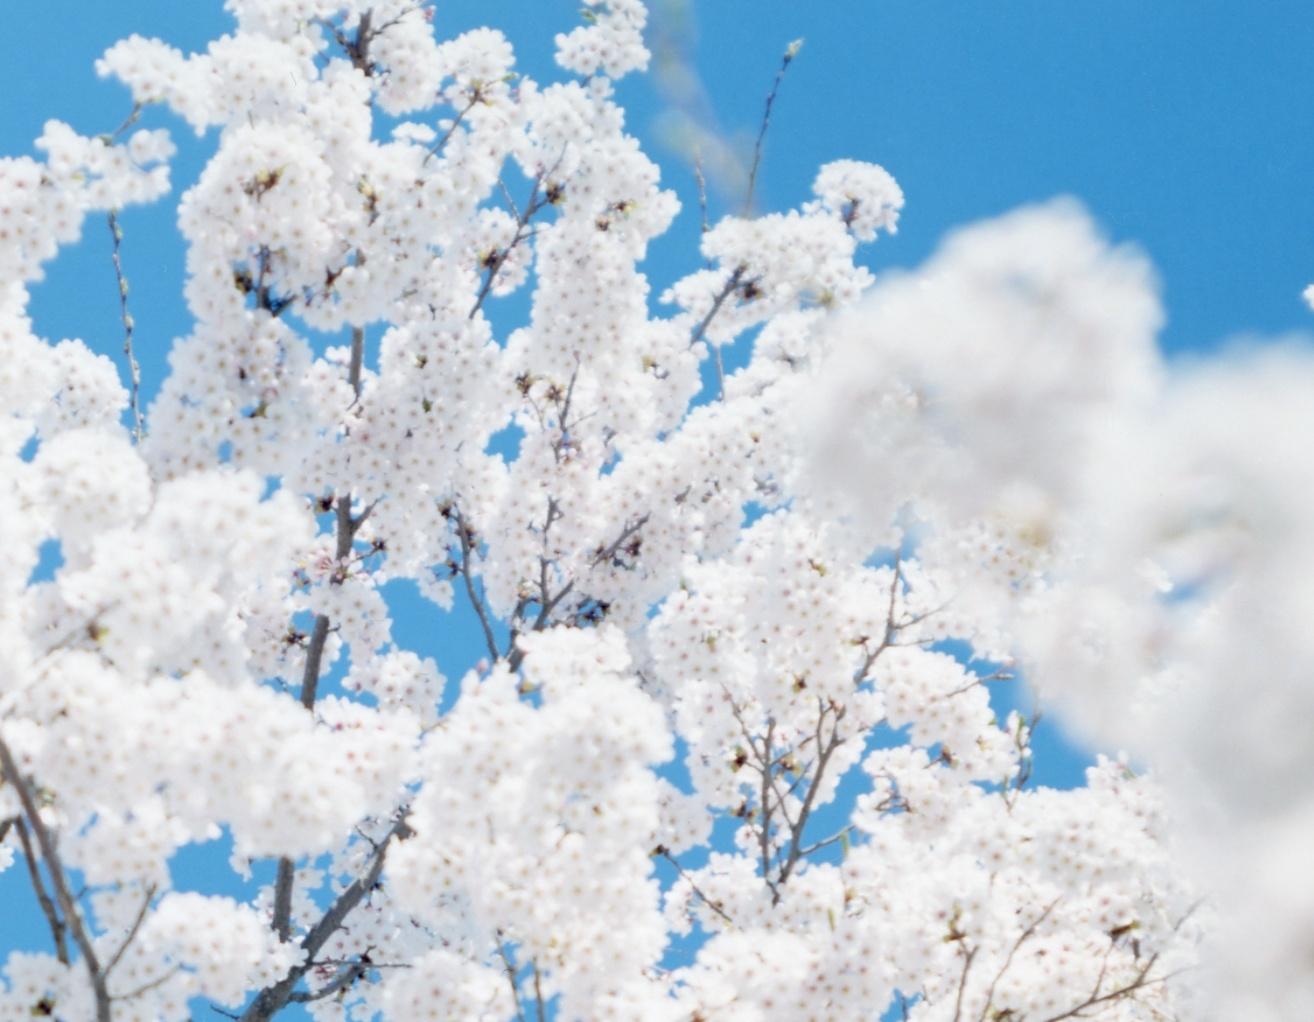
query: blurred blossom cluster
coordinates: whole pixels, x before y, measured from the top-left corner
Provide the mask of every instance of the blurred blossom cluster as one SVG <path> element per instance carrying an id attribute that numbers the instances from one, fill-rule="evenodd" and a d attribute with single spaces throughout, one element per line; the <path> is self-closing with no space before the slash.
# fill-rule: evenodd
<path id="1" fill-rule="evenodd" d="M 0 1019 L 185 1020 L 198 997 L 252 1022 L 301 1002 L 318 1022 L 463 1019 L 702 1020 L 878 1019 L 899 1006 L 911 1022 L 1314 1018 L 1314 896 L 1305 876 L 1314 821 L 1309 563 L 1314 556 L 1314 356 L 1300 343 L 1169 368 L 1154 347 L 1162 312 L 1145 258 L 1107 243 L 1077 204 L 1054 202 L 961 230 L 920 270 L 876 276 L 855 261 L 860 246 L 896 229 L 904 194 L 889 171 L 847 159 L 823 165 L 799 209 L 712 223 L 689 274 L 656 296 L 638 265 L 680 207 L 625 126 L 613 82 L 648 65 L 640 0 L 587 0 L 581 26 L 557 36 L 558 83 L 517 75 L 510 43 L 493 28 L 439 41 L 430 7 L 407 0 L 228 0 L 235 31 L 194 55 L 136 36 L 112 46 L 97 68 L 126 84 L 147 118 L 164 103 L 215 146 L 205 170 L 179 201 L 193 329 L 175 343 L 138 440 L 122 423 L 136 400 L 113 363 L 77 340 L 46 341 L 27 315 L 28 288 L 89 215 L 164 196 L 172 145 L 160 129 L 85 138 L 52 121 L 34 158 L 0 159 L 0 496 L 9 510 L 0 587 L 0 867 L 30 870 L 51 950 L 4 950 Z M 993 693 L 1023 677 L 1104 755 L 1075 791 L 1032 783 L 1032 714 L 996 712 Z M 456 679 L 392 635 L 393 581 L 419 589 L 438 635 L 475 619 L 486 654 Z M 227 832 L 237 874 L 266 857 L 275 877 L 247 902 L 172 887 L 173 856 Z M 703 364 L 742 340 L 747 362 L 704 389 Z M 527 315 L 509 331 L 488 316 L 504 295 L 525 291 Z"/>

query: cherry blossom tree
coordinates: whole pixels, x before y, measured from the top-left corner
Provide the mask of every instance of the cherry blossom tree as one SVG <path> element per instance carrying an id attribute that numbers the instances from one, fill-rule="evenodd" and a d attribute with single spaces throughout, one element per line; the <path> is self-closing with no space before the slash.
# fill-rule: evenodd
<path id="1" fill-rule="evenodd" d="M 200 1000 L 243 1022 L 271 1019 L 299 1004 L 317 1020 L 732 1020 L 905 1018 L 924 1022 L 1314 1017 L 1313 906 L 1305 848 L 1314 820 L 1309 632 L 1314 361 L 1295 345 L 1170 371 L 1154 348 L 1161 312 L 1145 259 L 1108 243 L 1075 203 L 1043 205 L 955 233 L 920 270 L 877 281 L 854 254 L 897 226 L 904 195 L 885 168 L 843 159 L 818 168 L 813 197 L 787 213 L 730 215 L 706 226 L 686 277 L 656 297 L 638 266 L 679 206 L 626 128 L 612 85 L 648 64 L 640 0 L 586 0 L 583 24 L 556 37 L 560 82 L 518 76 L 509 42 L 493 28 L 438 40 L 428 5 L 408 0 L 227 0 L 237 28 L 196 55 L 136 36 L 111 47 L 97 68 L 126 84 L 136 105 L 119 131 L 92 138 L 50 121 L 34 158 L 0 159 L 0 487 L 9 514 L 0 588 L 0 863 L 27 873 L 51 937 L 49 951 L 7 953 L 0 1019 L 183 1020 Z M 29 287 L 90 215 L 110 218 L 121 284 L 119 208 L 166 196 L 173 148 L 165 130 L 138 127 L 162 103 L 215 143 L 212 159 L 178 205 L 193 326 L 145 408 L 123 284 L 124 362 L 38 337 L 26 311 Z M 1043 701 L 1108 750 L 1076 791 L 1032 783 L 1032 714 L 996 715 L 990 693 L 1026 675 Z M 459 679 L 393 639 L 386 584 L 417 586 L 440 634 L 465 604 L 487 648 Z M 226 832 L 236 872 L 272 860 L 272 880 L 249 902 L 173 888 L 170 859 Z M 493 329 L 492 308 L 521 290 L 529 313 L 516 330 Z M 728 372 L 720 352 L 740 338 L 752 346 L 745 366 Z M 47 578 L 35 570 L 51 542 L 63 561 Z"/>

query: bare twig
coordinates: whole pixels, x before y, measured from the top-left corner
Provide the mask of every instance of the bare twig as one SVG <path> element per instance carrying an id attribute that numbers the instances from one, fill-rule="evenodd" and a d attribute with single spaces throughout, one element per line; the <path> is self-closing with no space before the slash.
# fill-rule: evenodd
<path id="1" fill-rule="evenodd" d="M 144 435 L 143 421 L 140 404 L 141 373 L 140 366 L 135 356 L 133 345 L 134 320 L 129 311 L 127 302 L 129 286 L 122 267 L 121 248 L 123 233 L 116 210 L 111 209 L 106 217 L 113 241 L 112 260 L 117 283 L 121 320 L 124 330 L 124 344 L 123 349 L 129 373 L 130 387 L 130 407 L 133 419 L 133 434 L 135 442 L 140 443 Z M 134 116 L 128 123 L 133 119 L 138 111 L 134 107 Z"/>
<path id="2" fill-rule="evenodd" d="M 65 935 L 65 925 L 47 891 L 40 874 L 39 863 L 31 842 L 27 827 L 23 819 L 19 818 L 16 822 L 16 828 L 22 847 L 31 885 L 41 910 L 46 919 L 55 947 L 57 960 L 61 963 L 67 965 L 69 960 Z"/>
<path id="3" fill-rule="evenodd" d="M 656 852 L 675 868 L 679 877 L 688 883 L 692 891 L 699 899 L 703 903 L 730 926 L 735 926 L 734 921 L 723 909 L 720 902 L 713 901 L 701 890 L 667 848 L 659 846 Z"/>
<path id="4" fill-rule="evenodd" d="M 818 841 L 800 850 L 799 854 L 800 858 L 806 857 L 830 845 L 844 841 L 853 829 L 853 825 L 847 825 L 839 831 L 827 838 Z"/>
<path id="5" fill-rule="evenodd" d="M 175 965 L 160 975 L 123 994 L 116 994 L 111 997 L 113 1001 L 126 1001 L 134 999 L 162 985 L 175 975 L 181 971 L 181 966 Z"/>
<path id="6" fill-rule="evenodd" d="M 975 947 L 966 952 L 962 971 L 956 997 L 953 1022 L 960 1022 L 964 995 L 969 973 L 973 962 L 979 949 Z"/>
<path id="7" fill-rule="evenodd" d="M 708 201 L 706 180 L 703 171 L 701 154 L 696 154 L 694 162 L 694 174 L 697 187 L 699 204 L 701 233 L 705 235 L 710 229 L 708 213 Z"/>
<path id="8" fill-rule="evenodd" d="M 1137 973 L 1134 979 L 1120 987 L 1102 994 L 1098 992 L 1102 983 L 1103 971 L 1094 991 L 1083 1002 L 1064 1012 L 1047 1018 L 1044 1022 L 1060 1022 L 1065 1019 L 1076 1017 L 1090 1007 L 1129 995 L 1145 987 L 1165 982 L 1177 973 L 1168 974 L 1151 979 L 1149 975 L 1160 955 L 1156 954 L 1147 959 L 1145 964 Z"/>
<path id="9" fill-rule="evenodd" d="M 473 579 L 472 560 L 473 550 L 472 531 L 459 511 L 453 508 L 451 515 L 461 549 L 460 571 L 469 600 L 478 617 L 490 657 L 494 662 L 499 659 L 500 655 L 494 635 L 489 613 L 482 598 L 476 593 Z"/>
<path id="10" fill-rule="evenodd" d="M 598 565 L 609 562 L 613 562 L 618 552 L 648 521 L 651 517 L 650 513 L 645 513 L 624 527 L 619 535 L 612 543 L 600 548 L 595 552 L 592 563 Z"/>
<path id="11" fill-rule="evenodd" d="M 106 964 L 104 969 L 104 973 L 107 979 L 121 960 L 131 944 L 135 940 L 146 917 L 156 890 L 156 886 L 152 884 L 147 887 L 142 902 L 130 927 L 122 942 Z"/>
<path id="12" fill-rule="evenodd" d="M 295 992 L 289 997 L 289 1001 L 295 1003 L 308 1003 L 332 996 L 346 989 L 368 974 L 373 965 L 358 960 L 345 963 L 327 984 L 314 991 Z"/>
<path id="13" fill-rule="evenodd" d="M 532 234 L 529 224 L 533 216 L 543 208 L 552 204 L 549 197 L 540 195 L 540 190 L 545 179 L 551 171 L 545 170 L 537 174 L 532 181 L 531 192 L 524 209 L 517 218 L 515 235 L 505 248 L 496 249 L 485 258 L 485 276 L 475 300 L 468 314 L 468 319 L 473 319 L 486 300 L 501 269 L 516 248 Z"/>
<path id="14" fill-rule="evenodd" d="M 704 338 L 707 330 L 711 323 L 726 301 L 744 281 L 744 277 L 747 271 L 747 267 L 741 264 L 732 271 L 719 292 L 715 295 L 712 305 L 702 319 L 695 327 L 691 334 L 690 342 L 691 346 Z"/>
<path id="15" fill-rule="evenodd" d="M 546 1022 L 546 1015 L 545 1004 L 541 988 L 541 976 L 536 962 L 533 967 L 533 974 L 534 988 L 536 1003 L 536 1010 L 537 1022 Z"/>
<path id="16" fill-rule="evenodd" d="M 261 991 L 240 1017 L 241 1022 L 267 1022 L 292 999 L 297 985 L 312 965 L 315 956 L 332 935 L 340 928 L 353 910 L 379 883 L 389 848 L 394 840 L 406 840 L 412 832 L 406 821 L 408 810 L 402 809 L 389 832 L 372 853 L 369 868 L 365 875 L 356 879 L 344 889 L 320 919 L 306 934 L 300 944 L 305 953 L 301 963 L 293 967 L 283 979 Z"/>
<path id="17" fill-rule="evenodd" d="M 1015 955 L 1025 942 L 1033 936 L 1038 928 L 1051 913 L 1061 900 L 1061 895 L 1049 903 L 1043 911 L 1021 934 L 1011 947 L 1002 964 L 989 986 L 986 1000 L 979 1017 L 978 1022 L 986 1022 L 992 1004 L 995 991 L 1000 980 L 1008 970 Z"/>
<path id="18" fill-rule="evenodd" d="M 427 164 L 429 160 L 441 152 L 465 117 L 483 98 L 480 92 L 477 88 L 472 94 L 467 104 L 458 111 L 458 113 L 442 136 L 428 149 L 421 166 Z"/>
<path id="19" fill-rule="evenodd" d="M 516 1014 L 517 1022 L 526 1022 L 520 999 L 515 967 L 512 962 L 504 944 L 502 935 L 499 930 L 497 936 L 498 940 L 497 951 L 503 965 L 505 974 L 511 989 Z"/>
<path id="20" fill-rule="evenodd" d="M 67 885 L 66 875 L 52 835 L 43 822 L 31 788 L 22 775 L 7 743 L 0 739 L 0 767 L 6 780 L 13 785 L 19 797 L 27 823 L 35 837 L 63 918 L 63 924 L 71 933 L 80 951 L 92 988 L 96 1006 L 96 1022 L 111 1022 L 110 999 L 103 971 L 94 945 Z"/>
<path id="21" fill-rule="evenodd" d="M 820 710 L 816 734 L 818 757 L 814 773 L 801 807 L 795 824 L 791 829 L 789 848 L 785 862 L 781 868 L 777 880 L 778 885 L 785 884 L 796 867 L 802 855 L 801 843 L 805 828 L 812 811 L 828 765 L 835 751 L 845 741 L 840 736 L 840 724 L 846 712 L 846 707 L 829 707 L 834 715 L 830 736 L 823 745 L 822 734 L 828 707 L 823 704 Z"/>
<path id="22" fill-rule="evenodd" d="M 786 49 L 766 101 L 763 115 L 755 145 L 753 158 L 750 168 L 743 210 L 745 216 L 750 215 L 752 211 L 757 177 L 762 159 L 765 139 L 769 126 L 773 106 L 780 86 L 786 71 L 802 45 L 801 39 L 790 44 Z"/>
<path id="23" fill-rule="evenodd" d="M 331 624 L 327 615 L 320 614 L 315 617 L 303 667 L 300 701 L 307 710 L 312 710 L 316 702 L 323 658 Z M 275 882 L 272 927 L 282 942 L 288 940 L 291 934 L 291 907 L 295 877 L 295 865 L 289 857 L 281 857 L 278 862 Z M 376 505 L 371 503 L 356 519 L 351 514 L 350 492 L 338 495 L 334 503 L 335 521 L 335 552 L 338 563 L 343 564 L 350 559 L 356 534 Z M 361 394 L 364 353 L 364 332 L 362 327 L 353 327 L 347 379 L 357 400 Z"/>

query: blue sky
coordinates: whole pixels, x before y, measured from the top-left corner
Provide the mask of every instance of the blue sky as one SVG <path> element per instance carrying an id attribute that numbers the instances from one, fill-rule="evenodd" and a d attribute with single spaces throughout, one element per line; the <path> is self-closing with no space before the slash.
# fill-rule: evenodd
<path id="1" fill-rule="evenodd" d="M 661 26 L 688 40 L 714 119 L 728 134 L 747 143 L 756 130 L 765 94 L 787 42 L 807 39 L 778 96 L 758 191 L 760 210 L 786 209 L 805 200 L 818 165 L 843 156 L 879 162 L 899 179 L 908 199 L 899 234 L 868 249 L 871 268 L 914 266 L 954 226 L 1062 193 L 1081 198 L 1114 239 L 1139 243 L 1160 270 L 1168 314 L 1163 347 L 1176 358 L 1210 350 L 1239 333 L 1271 335 L 1307 329 L 1311 318 L 1299 295 L 1314 275 L 1314 17 L 1307 0 L 993 0 L 687 0 L 677 21 L 669 4 L 653 11 Z M 133 32 L 162 37 L 182 49 L 197 49 L 232 25 L 218 0 L 46 0 L 42 5 L 11 5 L 0 41 L 0 153 L 27 154 L 46 117 L 59 117 L 89 135 L 116 127 L 130 106 L 124 89 L 96 78 L 91 63 L 114 41 Z M 182 252 L 173 233 L 173 203 L 126 211 L 124 255 L 147 396 L 159 385 L 169 342 L 190 328 L 181 300 Z M 83 244 L 63 253 L 33 296 L 36 331 L 53 340 L 74 335 L 115 358 L 121 341 L 107 227 L 93 217 Z M 657 130 L 664 99 L 648 80 L 629 79 L 621 89 L 631 125 L 687 207 L 675 229 L 655 246 L 647 270 L 659 287 L 696 266 L 697 213 L 692 171 Z M 577 0 L 437 0 L 435 26 L 445 34 L 488 22 L 507 31 L 529 75 L 550 79 L 551 36 L 576 24 Z M 198 144 L 184 124 L 155 109 L 143 124 L 171 127 L 182 149 L 176 163 L 174 199 L 195 178 L 212 138 Z M 1054 784 L 1073 784 L 1083 759 L 1050 726 L 1039 738 L 1040 777 Z M 430 625 L 414 604 L 400 607 L 399 637 L 422 636 Z M 19 869 L 0 874 L 0 898 L 30 903 Z M 733 196 L 713 195 L 712 218 L 736 206 Z M 210 861 L 201 856 L 188 873 L 202 874 Z M 18 939 L 40 947 L 35 929 Z"/>

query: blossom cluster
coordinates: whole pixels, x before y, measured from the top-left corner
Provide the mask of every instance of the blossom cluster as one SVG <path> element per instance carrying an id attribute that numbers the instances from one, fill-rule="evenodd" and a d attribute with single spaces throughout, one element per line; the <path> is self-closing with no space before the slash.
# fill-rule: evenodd
<path id="1" fill-rule="evenodd" d="M 28 862 L 56 949 L 7 955 L 0 1018 L 185 1019 L 198 996 L 256 1022 L 300 1002 L 320 1021 L 522 1018 L 675 1020 L 878 1019 L 897 1006 L 912 1021 L 1203 1018 L 1193 968 L 1207 939 L 1230 1018 L 1314 1014 L 1306 900 L 1293 902 L 1311 810 L 1309 751 L 1287 697 L 1305 657 L 1311 483 L 1296 452 L 1314 406 L 1309 355 L 1294 351 L 1179 375 L 1153 349 L 1161 314 L 1145 260 L 1107 243 L 1074 203 L 1035 208 L 960 232 L 918 272 L 882 280 L 861 263 L 860 246 L 896 229 L 905 197 L 884 167 L 847 159 L 824 164 L 800 209 L 722 218 L 702 235 L 702 266 L 656 294 L 639 265 L 680 206 L 625 125 L 614 80 L 648 65 L 640 0 L 586 0 L 583 25 L 556 37 L 560 82 L 519 75 L 507 37 L 487 27 L 439 42 L 430 6 L 410 0 L 228 0 L 236 30 L 197 54 L 134 35 L 98 63 L 145 110 L 162 103 L 214 143 L 213 157 L 179 202 L 192 330 L 174 344 L 137 439 L 121 423 L 132 402 L 113 363 L 75 339 L 48 344 L 27 317 L 27 288 L 90 212 L 161 197 L 172 147 L 161 130 L 87 139 L 52 121 L 34 158 L 0 162 L 0 495 L 12 511 L 0 581 L 0 865 Z M 1033 783 L 1033 711 L 1019 711 L 1022 676 L 1099 742 L 1132 754 L 1097 760 L 1082 788 L 1059 792 Z M 275 878 L 245 901 L 176 887 L 170 866 L 180 849 L 229 837 L 237 874 L 268 858 Z M 477 663 L 454 665 L 403 645 L 392 622 L 398 584 L 426 597 L 438 649 L 471 620 L 484 647 Z M 1240 816 L 1247 829 L 1194 856 L 1190 836 Z M 522 290 L 528 315 L 510 330 L 492 309 Z M 741 341 L 750 354 L 727 375 L 721 352 Z M 1262 955 L 1258 933 L 1290 950 Z"/>

